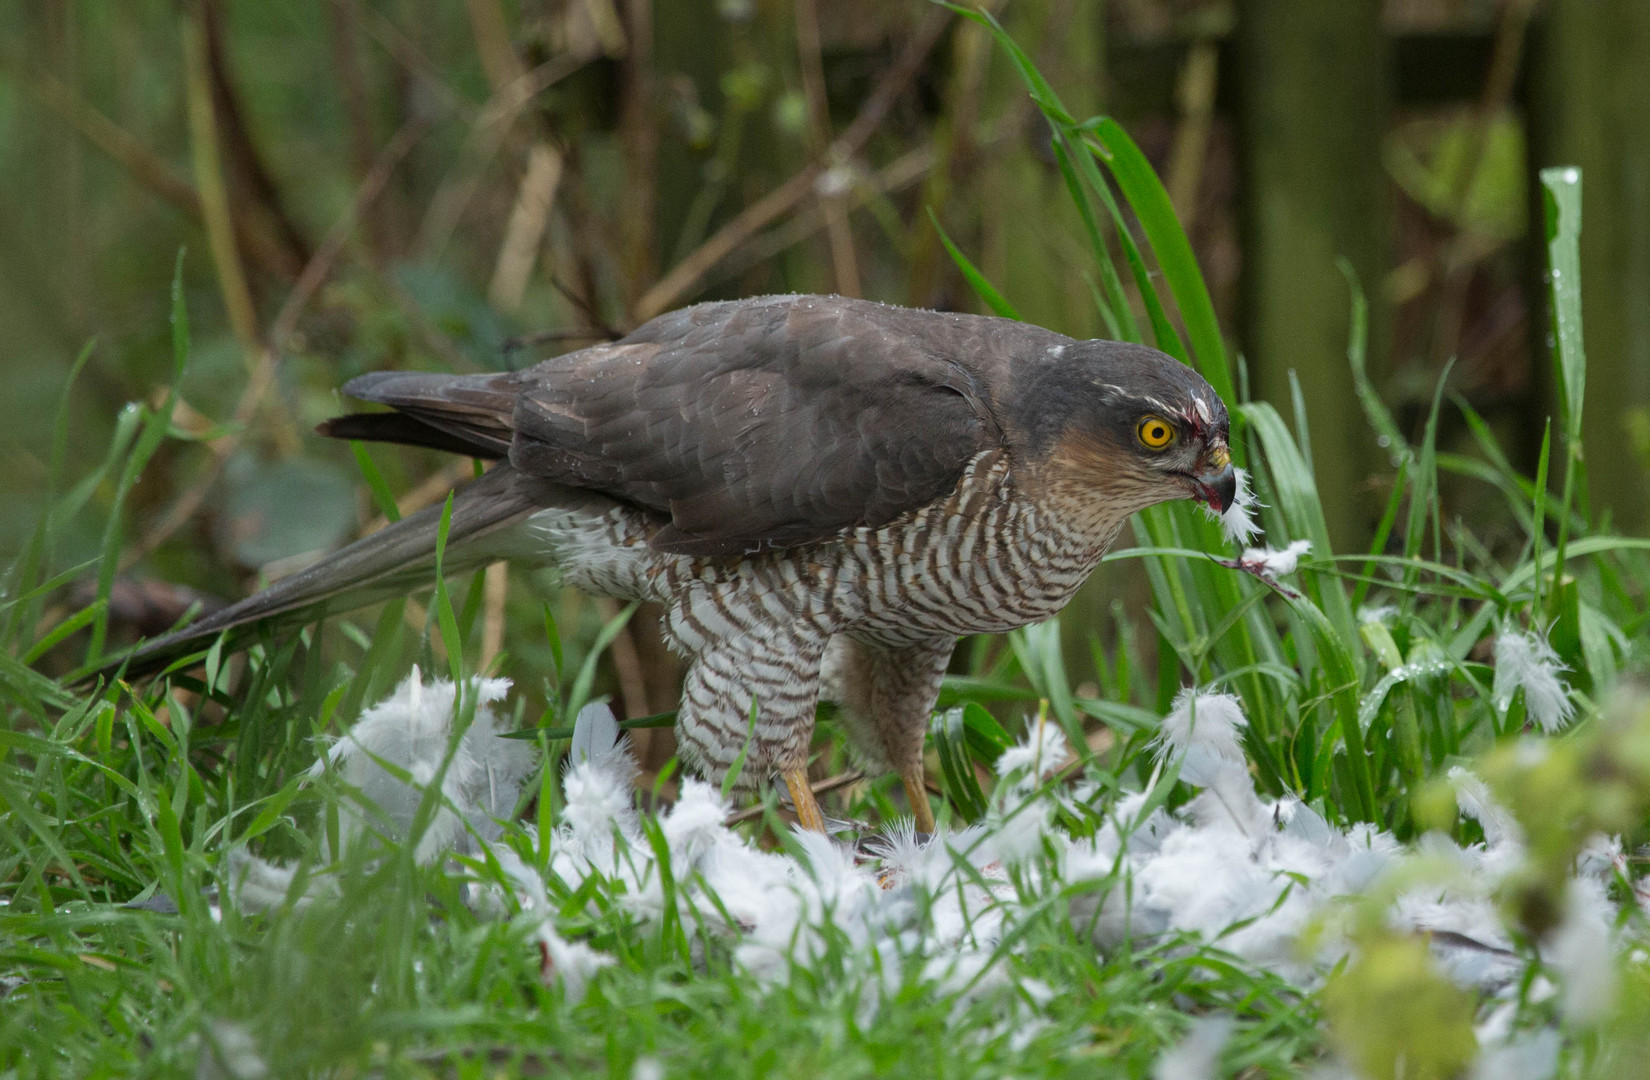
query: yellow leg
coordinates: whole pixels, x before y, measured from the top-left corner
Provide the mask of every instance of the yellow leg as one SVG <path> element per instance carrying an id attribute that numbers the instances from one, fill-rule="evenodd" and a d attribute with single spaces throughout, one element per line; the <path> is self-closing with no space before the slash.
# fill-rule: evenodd
<path id="1" fill-rule="evenodd" d="M 820 833 L 825 833 L 824 819 L 807 778 L 806 768 L 782 769 L 782 775 L 792 799 L 801 826 L 805 829 Z"/>
<path id="2" fill-rule="evenodd" d="M 919 833 L 935 834 L 936 826 L 925 783 L 923 763 L 919 760 L 914 766 L 901 772 L 901 777 L 907 797 L 914 815 L 916 828 Z"/>

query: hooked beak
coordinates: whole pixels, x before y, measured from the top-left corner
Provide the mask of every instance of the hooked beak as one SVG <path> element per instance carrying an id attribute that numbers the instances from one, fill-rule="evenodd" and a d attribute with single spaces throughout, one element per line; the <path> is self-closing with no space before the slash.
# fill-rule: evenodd
<path id="1" fill-rule="evenodd" d="M 1218 513 L 1225 513 L 1236 499 L 1237 478 L 1225 446 L 1218 446 L 1206 456 L 1197 472 L 1190 476 L 1194 487 L 1194 500 L 1205 504 Z"/>

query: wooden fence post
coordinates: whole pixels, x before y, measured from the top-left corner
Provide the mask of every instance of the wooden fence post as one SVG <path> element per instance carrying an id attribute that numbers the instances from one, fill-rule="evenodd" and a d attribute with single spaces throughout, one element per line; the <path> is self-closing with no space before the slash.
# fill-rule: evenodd
<path id="1" fill-rule="evenodd" d="M 1379 302 L 1386 263 L 1389 207 L 1380 156 L 1389 82 L 1378 0 L 1239 0 L 1236 48 L 1242 194 L 1242 338 L 1254 396 L 1272 402 L 1287 419 L 1291 415 L 1289 371 L 1298 373 L 1310 426 L 1312 459 L 1331 537 L 1338 549 L 1362 543 L 1371 525 L 1362 488 L 1375 457 L 1373 437 L 1356 401 L 1345 353 L 1350 314 L 1348 287 L 1336 264 L 1340 256 L 1350 260 L 1372 302 L 1370 357 L 1384 356 L 1384 325 Z"/>
<path id="2" fill-rule="evenodd" d="M 1583 433 L 1591 503 L 1595 514 L 1608 508 L 1618 528 L 1641 532 L 1649 525 L 1650 472 L 1650 60 L 1650 5 L 1640 0 L 1553 0 L 1534 29 L 1529 100 L 1532 170 L 1551 165 L 1574 165 L 1583 168 L 1583 229 L 1581 239 L 1583 317 L 1588 368 Z M 1535 350 L 1540 380 L 1551 389 L 1550 352 L 1543 344 Z M 1547 312 L 1545 288 L 1532 298 L 1531 312 Z M 1546 412 L 1557 412 L 1549 392 Z M 1542 228 L 1537 215 L 1531 228 Z"/>

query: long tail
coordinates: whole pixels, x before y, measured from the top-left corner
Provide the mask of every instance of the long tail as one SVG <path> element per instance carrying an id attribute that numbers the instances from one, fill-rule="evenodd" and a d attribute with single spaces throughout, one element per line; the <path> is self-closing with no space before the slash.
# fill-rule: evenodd
<path id="1" fill-rule="evenodd" d="M 220 634 L 270 620 L 286 625 L 312 621 L 324 612 L 340 613 L 432 585 L 442 505 L 425 509 L 349 545 L 308 568 L 283 579 L 267 589 L 180 630 L 145 643 L 125 655 L 111 658 L 80 674 L 83 679 L 124 669 L 128 676 L 141 677 L 159 671 L 207 645 Z M 510 546 L 501 542 L 507 529 L 546 504 L 548 484 L 523 475 L 503 463 L 455 494 L 443 562 L 443 571 L 462 572 L 507 554 Z"/>

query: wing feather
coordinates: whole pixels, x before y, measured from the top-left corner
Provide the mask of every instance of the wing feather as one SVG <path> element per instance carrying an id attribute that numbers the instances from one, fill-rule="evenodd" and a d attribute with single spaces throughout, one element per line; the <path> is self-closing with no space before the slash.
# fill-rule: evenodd
<path id="1" fill-rule="evenodd" d="M 361 417 L 339 423 L 334 431 L 504 454 L 521 474 L 607 494 L 657 515 L 662 527 L 651 543 L 661 550 L 702 555 L 740 554 L 822 540 L 857 526 L 879 526 L 951 492 L 975 454 L 1007 445 L 998 405 L 1016 359 L 1069 339 L 1009 320 L 921 311 L 833 297 L 789 296 L 697 305 L 659 317 L 620 341 L 590 347 L 512 374 L 477 376 L 384 373 L 353 380 L 345 392 L 389 405 L 427 430 Z"/>
<path id="2" fill-rule="evenodd" d="M 1000 440 L 988 403 L 955 363 L 934 355 L 923 321 L 945 317 L 834 298 L 790 297 L 700 306 L 662 317 L 620 342 L 551 361 L 523 373 L 510 458 L 516 467 L 563 482 L 588 484 L 670 517 L 653 546 L 688 554 L 727 555 L 806 543 L 861 525 L 882 525 L 951 491 L 972 457 Z"/>

